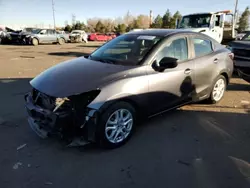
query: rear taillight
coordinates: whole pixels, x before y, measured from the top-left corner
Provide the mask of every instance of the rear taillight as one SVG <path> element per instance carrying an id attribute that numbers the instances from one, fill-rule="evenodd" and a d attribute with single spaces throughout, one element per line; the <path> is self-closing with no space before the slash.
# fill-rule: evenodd
<path id="1" fill-rule="evenodd" d="M 232 52 L 228 54 L 231 60 L 232 59 L 233 61 L 234 57 L 234 52 L 233 54 Z"/>

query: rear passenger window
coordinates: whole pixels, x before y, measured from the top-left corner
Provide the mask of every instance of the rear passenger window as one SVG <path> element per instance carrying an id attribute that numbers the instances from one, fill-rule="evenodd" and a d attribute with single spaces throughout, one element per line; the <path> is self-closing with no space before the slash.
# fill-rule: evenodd
<path id="1" fill-rule="evenodd" d="M 212 45 L 211 41 L 205 39 L 193 38 L 192 37 L 192 41 L 194 45 L 195 55 L 195 57 L 198 57 L 206 55 L 212 52 L 213 52 Z"/>

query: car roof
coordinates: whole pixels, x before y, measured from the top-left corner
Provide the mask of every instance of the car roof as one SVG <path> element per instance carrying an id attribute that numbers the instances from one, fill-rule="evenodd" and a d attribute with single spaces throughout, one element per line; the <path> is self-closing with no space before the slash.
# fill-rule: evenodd
<path id="1" fill-rule="evenodd" d="M 138 35 L 146 35 L 163 36 L 167 36 L 171 34 L 178 34 L 176 33 L 184 34 L 193 33 L 197 34 L 197 32 L 187 31 L 189 30 L 175 29 L 144 29 L 146 30 L 134 31 L 127 33 L 127 35 L 137 34 Z"/>

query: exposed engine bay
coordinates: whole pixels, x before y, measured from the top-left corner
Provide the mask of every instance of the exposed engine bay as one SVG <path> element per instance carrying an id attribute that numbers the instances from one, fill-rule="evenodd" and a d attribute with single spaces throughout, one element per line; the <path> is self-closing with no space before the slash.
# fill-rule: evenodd
<path id="1" fill-rule="evenodd" d="M 81 94 L 63 98 L 58 98 L 49 96 L 33 88 L 32 92 L 25 95 L 26 107 L 28 114 L 28 122 L 35 133 L 42 138 L 45 138 L 53 136 L 58 136 L 62 139 L 68 143 L 71 143 L 75 138 L 79 137 L 85 141 L 88 142 L 94 141 L 95 137 L 95 128 L 97 117 L 97 111 L 87 108 L 87 106 L 100 92 L 100 90 L 95 90 Z"/>
<path id="2" fill-rule="evenodd" d="M 71 43 L 75 43 L 73 42 L 78 43 L 83 41 L 81 40 L 83 40 L 81 35 L 79 34 L 75 35 L 69 37 Z"/>

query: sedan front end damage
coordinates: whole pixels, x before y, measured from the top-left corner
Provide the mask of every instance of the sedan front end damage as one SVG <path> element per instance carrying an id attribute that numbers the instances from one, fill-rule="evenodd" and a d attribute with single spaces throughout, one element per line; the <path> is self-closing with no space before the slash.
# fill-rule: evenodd
<path id="1" fill-rule="evenodd" d="M 68 97 L 64 98 L 58 98 L 49 96 L 33 88 L 32 92 L 25 95 L 26 108 L 28 113 L 28 121 L 30 126 L 35 133 L 41 138 L 45 138 L 53 136 L 58 136 L 64 140 L 70 143 L 76 138 L 80 138 L 86 141 L 85 143 L 91 142 L 95 140 L 94 134 L 97 121 L 97 112 L 93 109 L 88 108 L 87 105 L 99 94 L 100 90 L 95 90 L 81 94 Z"/>

